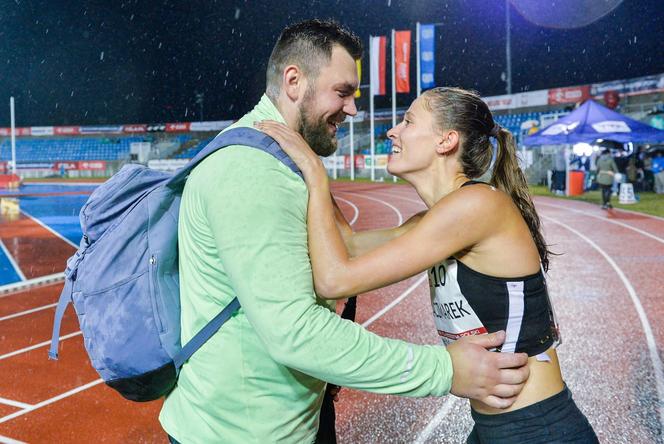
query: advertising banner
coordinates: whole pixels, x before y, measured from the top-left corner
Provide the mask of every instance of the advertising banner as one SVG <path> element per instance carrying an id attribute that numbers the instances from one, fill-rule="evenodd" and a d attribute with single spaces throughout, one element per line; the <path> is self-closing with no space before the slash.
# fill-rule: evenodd
<path id="1" fill-rule="evenodd" d="M 122 125 L 114 125 L 112 126 L 83 126 L 79 127 L 81 134 L 94 134 L 115 133 L 122 133 L 123 127 Z"/>
<path id="2" fill-rule="evenodd" d="M 65 171 L 72 170 L 77 170 L 78 168 L 78 162 L 74 161 L 64 161 L 62 162 L 58 162 L 54 163 L 53 168 L 54 170 L 59 171 L 63 168 Z"/>
<path id="3" fill-rule="evenodd" d="M 34 136 L 53 136 L 54 134 L 54 127 L 50 126 L 52 127 L 31 127 L 31 135 Z"/>
<path id="4" fill-rule="evenodd" d="M 79 135 L 80 133 L 80 127 L 78 126 L 58 126 L 54 127 L 54 134 L 57 135 Z"/>
<path id="5" fill-rule="evenodd" d="M 548 104 L 552 105 L 570 103 L 578 103 L 590 98 L 590 85 L 585 85 L 583 86 L 568 87 L 551 89 L 548 92 Z"/>
<path id="6" fill-rule="evenodd" d="M 514 95 L 502 95 L 498 96 L 494 96 L 483 98 L 483 99 L 487 104 L 490 110 L 501 110 L 510 109 L 514 108 Z"/>
<path id="7" fill-rule="evenodd" d="M 123 125 L 122 130 L 123 133 L 143 133 L 147 132 L 147 125 L 145 124 L 133 124 L 129 125 Z"/>
<path id="8" fill-rule="evenodd" d="M 99 160 L 101 161 L 78 161 L 78 170 L 91 171 L 97 171 L 106 169 L 106 161 Z"/>
<path id="9" fill-rule="evenodd" d="M 220 121 L 198 122 L 190 122 L 190 131 L 220 131 L 231 125 L 234 122 L 231 120 L 224 121 Z"/>
<path id="10" fill-rule="evenodd" d="M 190 130 L 190 123 L 188 122 L 179 122 L 177 123 L 167 123 L 166 126 L 165 131 L 168 132 L 186 132 Z"/>
<path id="11" fill-rule="evenodd" d="M 27 170 L 31 169 L 36 170 L 34 169 L 41 170 L 52 170 L 54 165 L 53 163 L 39 162 L 41 163 L 18 163 L 16 164 L 16 168 L 20 170 Z"/>
<path id="12" fill-rule="evenodd" d="M 631 95 L 645 94 L 664 91 L 664 74 L 659 74 L 629 79 L 598 83 L 591 85 L 591 95 L 595 97 L 601 98 L 606 91 L 615 91 L 620 94 Z"/>

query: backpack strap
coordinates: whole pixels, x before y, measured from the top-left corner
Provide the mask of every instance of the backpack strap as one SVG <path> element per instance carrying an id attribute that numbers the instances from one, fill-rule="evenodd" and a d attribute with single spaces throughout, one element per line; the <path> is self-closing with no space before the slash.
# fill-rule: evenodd
<path id="1" fill-rule="evenodd" d="M 57 304 L 54 320 L 50 349 L 48 354 L 50 359 L 57 360 L 58 356 L 59 338 L 61 323 L 64 313 L 69 303 L 72 302 L 73 294 L 73 286 L 78 266 L 84 255 L 86 250 L 90 246 L 87 236 L 83 235 L 79 244 L 79 248 L 72 257 L 67 260 L 67 265 L 64 273 L 65 281 L 64 286 Z"/>
<path id="2" fill-rule="evenodd" d="M 173 360 L 176 370 L 179 370 L 182 366 L 201 346 L 209 340 L 232 315 L 236 310 L 240 308 L 240 303 L 236 296 L 228 305 L 207 324 L 191 339 L 182 348 L 173 358 Z"/>
<path id="3" fill-rule="evenodd" d="M 72 300 L 73 292 L 73 281 L 66 277 L 65 278 L 65 284 L 58 302 L 55 315 L 50 349 L 48 355 L 49 359 L 56 360 L 58 359 L 58 352 L 60 328 L 62 319 L 65 311 L 68 305 Z"/>
<path id="4" fill-rule="evenodd" d="M 216 137 L 201 150 L 188 164 L 183 167 L 168 181 L 167 186 L 176 188 L 183 185 L 190 172 L 201 162 L 210 155 L 222 148 L 233 145 L 243 145 L 262 150 L 270 154 L 283 163 L 302 178 L 302 173 L 296 165 L 281 148 L 274 139 L 264 133 L 252 128 L 244 127 L 236 127 L 223 132 Z"/>

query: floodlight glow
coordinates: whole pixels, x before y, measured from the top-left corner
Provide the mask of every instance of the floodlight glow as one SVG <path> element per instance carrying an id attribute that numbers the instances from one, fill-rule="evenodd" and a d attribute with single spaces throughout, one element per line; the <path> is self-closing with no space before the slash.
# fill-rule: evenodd
<path id="1" fill-rule="evenodd" d="M 578 143 L 573 146 L 573 153 L 577 155 L 578 156 L 589 156 L 591 155 L 593 151 L 593 147 L 587 143 Z"/>

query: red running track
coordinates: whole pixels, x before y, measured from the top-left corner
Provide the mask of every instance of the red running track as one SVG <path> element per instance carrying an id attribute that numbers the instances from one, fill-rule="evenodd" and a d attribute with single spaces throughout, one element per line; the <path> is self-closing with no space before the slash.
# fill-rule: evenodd
<path id="1" fill-rule="evenodd" d="M 563 374 L 577 401 L 597 432 L 602 443 L 638 443 L 661 442 L 664 377 L 660 368 L 664 341 L 664 292 L 657 277 L 664 275 L 664 220 L 620 211 L 605 212 L 590 204 L 538 197 L 536 203 L 543 221 L 546 236 L 554 251 L 562 254 L 553 259 L 548 281 L 565 340 L 559 351 Z M 62 358 L 56 362 L 46 360 L 46 342 L 49 338 L 54 303 L 61 288 L 58 284 L 0 297 L 0 399 L 0 442 L 166 442 L 156 419 L 161 403 L 136 404 L 126 401 L 99 382 L 86 357 L 73 312 L 67 311 L 63 327 Z M 377 395 L 345 389 L 337 406 L 339 442 L 344 443 L 399 443 L 406 442 L 463 443 L 472 426 L 467 402 L 455 397 L 416 399 Z M 376 333 L 417 343 L 437 343 L 425 280 L 420 276 L 359 298 L 357 321 Z M 346 216 L 360 229 L 392 226 L 425 207 L 410 187 L 398 185 L 335 183 L 334 191 Z M 63 241 L 59 251 L 67 251 Z"/>

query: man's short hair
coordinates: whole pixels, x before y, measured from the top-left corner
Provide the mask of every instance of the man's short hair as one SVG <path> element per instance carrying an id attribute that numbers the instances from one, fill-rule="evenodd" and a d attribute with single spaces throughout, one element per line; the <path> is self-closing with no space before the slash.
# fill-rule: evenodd
<path id="1" fill-rule="evenodd" d="M 322 20 L 314 19 L 305 21 L 289 26 L 284 29 L 276 43 L 269 59 L 266 76 L 267 92 L 269 97 L 276 98 L 281 88 L 282 73 L 286 66 L 293 64 L 298 66 L 308 78 L 315 79 L 319 72 L 319 68 L 327 64 L 331 58 L 333 48 L 336 44 L 343 48 L 356 60 L 361 59 L 363 48 L 359 37 L 333 20 Z"/>

